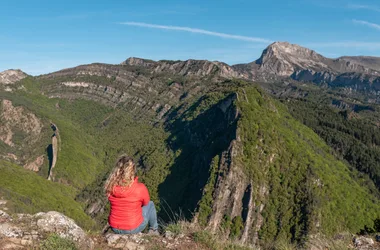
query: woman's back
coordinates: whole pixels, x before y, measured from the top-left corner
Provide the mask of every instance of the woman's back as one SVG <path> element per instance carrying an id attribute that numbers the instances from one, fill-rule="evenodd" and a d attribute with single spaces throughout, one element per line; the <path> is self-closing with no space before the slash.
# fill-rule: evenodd
<path id="1" fill-rule="evenodd" d="M 136 175 L 136 166 L 134 163 L 133 159 L 122 155 L 116 163 L 115 167 L 110 174 L 104 186 L 105 191 L 110 202 L 111 208 L 108 220 L 110 226 L 115 233 L 126 234 L 132 234 L 142 232 L 149 224 L 149 234 L 158 235 L 157 213 L 154 204 L 150 199 L 148 190 L 144 184 L 138 182 L 138 178 Z"/>
<path id="2" fill-rule="evenodd" d="M 138 182 L 138 178 L 136 177 L 133 183 L 130 187 L 115 186 L 112 193 L 108 197 L 111 205 L 111 209 L 109 217 L 109 222 L 110 226 L 114 228 L 118 228 L 126 230 L 130 230 L 136 228 L 142 223 L 144 219 L 142 215 L 142 206 L 146 206 L 150 200 L 148 191 L 145 185 Z"/>

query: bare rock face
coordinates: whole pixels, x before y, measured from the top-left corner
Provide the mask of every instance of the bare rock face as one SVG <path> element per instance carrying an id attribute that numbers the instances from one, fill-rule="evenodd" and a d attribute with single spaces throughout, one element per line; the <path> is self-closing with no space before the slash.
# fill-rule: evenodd
<path id="1" fill-rule="evenodd" d="M 328 66 L 324 62 L 326 58 L 325 58 L 314 51 L 297 45 L 284 42 L 275 42 L 266 48 L 262 54 L 262 56 L 255 62 L 260 65 L 259 70 L 281 76 L 291 76 L 296 70 L 303 69 L 323 69 L 327 70 Z"/>
<path id="2" fill-rule="evenodd" d="M 337 59 L 343 60 L 349 62 L 353 64 L 362 65 L 366 67 L 367 68 L 375 70 L 380 72 L 380 57 L 364 56 L 344 56 Z"/>
<path id="3" fill-rule="evenodd" d="M 327 58 L 310 49 L 286 42 L 275 42 L 267 47 L 263 52 L 260 58 L 252 63 L 235 65 L 231 67 L 236 70 L 245 79 L 267 82 L 282 81 L 290 78 L 297 81 L 306 82 L 312 82 L 318 84 L 327 84 L 327 86 L 345 88 L 355 91 L 369 92 L 378 96 L 380 89 L 380 58 L 372 57 L 343 57 L 335 59 Z"/>
<path id="4" fill-rule="evenodd" d="M 28 76 L 26 74 L 20 70 L 17 69 L 17 70 L 10 69 L 2 72 L 0 72 L 0 84 L 6 84 L 4 85 L 11 84 L 12 84 Z"/>
<path id="5" fill-rule="evenodd" d="M 150 67 L 154 66 L 158 63 L 152 60 L 145 59 L 133 57 L 131 57 L 129 58 L 120 64 L 123 65 L 139 66 Z"/>
<path id="6" fill-rule="evenodd" d="M 0 243 L 0 249 L 16 249 L 20 248 L 23 249 L 35 246 L 48 235 L 54 233 L 63 238 L 70 239 L 76 244 L 79 249 L 94 249 L 94 243 L 78 225 L 71 219 L 60 213 L 52 211 L 45 213 L 38 213 L 34 215 L 22 214 L 17 214 L 17 216 L 10 216 L 6 213 L 0 210 L 0 237 L 2 240 Z"/>
<path id="7" fill-rule="evenodd" d="M 205 76 L 209 75 L 216 74 L 223 77 L 238 77 L 241 75 L 230 66 L 224 63 L 218 62 L 213 62 L 205 60 L 194 60 L 190 59 L 185 61 L 171 61 L 167 60 L 155 61 L 132 57 L 121 63 L 123 65 L 137 66 L 141 66 L 149 69 L 155 73 L 161 73 L 165 72 L 173 74 L 177 74 L 185 76 Z"/>
<path id="8" fill-rule="evenodd" d="M 35 160 L 24 165 L 24 168 L 28 170 L 35 171 L 33 172 L 38 172 L 41 166 L 43 165 L 44 161 L 44 155 L 40 155 L 42 156 L 37 157 Z"/>
<path id="9" fill-rule="evenodd" d="M 2 100 L 2 107 L 0 117 L 2 123 L 0 127 L 0 139 L 6 144 L 12 147 L 14 146 L 14 142 L 12 140 L 14 133 L 14 129 L 16 128 L 28 134 L 28 141 L 34 141 L 41 132 L 43 126 L 41 121 L 32 113 L 28 112 L 22 107 L 14 107 L 11 101 L 7 100 Z"/>

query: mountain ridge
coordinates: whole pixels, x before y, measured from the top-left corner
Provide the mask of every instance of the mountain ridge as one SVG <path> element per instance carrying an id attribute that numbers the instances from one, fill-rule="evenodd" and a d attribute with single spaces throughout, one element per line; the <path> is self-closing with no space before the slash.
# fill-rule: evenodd
<path id="1" fill-rule="evenodd" d="M 228 78 L 234 77 L 254 81 L 261 81 L 265 82 L 280 81 L 288 79 L 303 82 L 311 82 L 317 84 L 326 84 L 330 87 L 341 87 L 376 94 L 380 89 L 380 58 L 360 56 L 356 57 L 345 56 L 333 59 L 325 57 L 312 50 L 296 44 L 291 44 L 287 42 L 274 42 L 267 47 L 258 59 L 248 63 L 229 65 L 225 63 L 215 61 L 199 60 L 172 61 L 164 60 L 155 61 L 132 57 L 123 62 L 122 65 L 131 65 L 150 68 L 155 72 L 171 71 L 173 73 L 178 73 L 183 75 L 194 74 L 205 76 L 217 72 L 220 76 Z"/>
<path id="2" fill-rule="evenodd" d="M 159 74 L 164 72 L 186 76 L 194 76 L 203 77 L 215 74 L 221 77 L 228 78 L 240 78 L 253 81 L 261 81 L 265 82 L 278 81 L 289 79 L 302 82 L 312 82 L 316 84 L 326 84 L 332 87 L 341 87 L 354 88 L 358 90 L 377 91 L 380 89 L 380 58 L 367 56 L 344 56 L 334 59 L 326 57 L 312 50 L 305 47 L 287 42 L 274 42 L 267 47 L 262 53 L 260 57 L 252 62 L 232 65 L 223 62 L 215 61 L 190 59 L 186 60 L 159 60 L 157 61 L 135 57 L 131 57 L 123 61 L 119 65 L 145 68 L 153 73 Z M 15 82 L 28 75 L 19 70 L 9 70 L 0 73 L 0 82 L 7 84 Z M 94 64 L 82 65 L 72 68 L 65 69 L 47 74 L 44 76 L 56 75 L 75 68 L 94 65 L 104 65 L 95 62 Z"/>

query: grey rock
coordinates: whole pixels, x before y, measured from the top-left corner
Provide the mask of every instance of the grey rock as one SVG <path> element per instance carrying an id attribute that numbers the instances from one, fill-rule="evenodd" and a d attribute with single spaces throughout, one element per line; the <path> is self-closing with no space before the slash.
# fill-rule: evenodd
<path id="1" fill-rule="evenodd" d="M 121 248 L 131 250 L 144 250 L 145 248 L 143 245 L 144 242 L 148 242 L 142 237 L 145 236 L 141 233 L 131 235 L 127 235 L 110 233 L 105 236 L 108 246 L 114 248 Z"/>
<path id="2" fill-rule="evenodd" d="M 55 233 L 64 238 L 67 238 L 75 242 L 83 249 L 92 249 L 94 244 L 92 240 L 88 238 L 86 234 L 73 220 L 58 212 L 52 211 L 45 213 L 38 213 L 33 216 L 36 220 L 37 226 L 40 231 L 48 233 Z"/>
<path id="3" fill-rule="evenodd" d="M 354 246 L 358 249 L 363 250 L 368 249 L 372 249 L 372 247 L 374 244 L 374 242 L 372 238 L 364 237 L 365 236 L 354 237 Z"/>
<path id="4" fill-rule="evenodd" d="M 170 240 L 172 240 L 174 238 L 175 234 L 173 232 L 169 231 L 165 231 L 165 236 L 164 234 L 165 238 L 166 238 Z"/>
<path id="5" fill-rule="evenodd" d="M 4 223 L 0 224 L 0 236 L 10 238 L 21 238 L 23 235 L 23 230 L 20 228 L 12 224 L 8 223 Z"/>
<path id="6" fill-rule="evenodd" d="M 7 220 L 11 220 L 11 218 L 7 213 L 2 210 L 0 210 L 0 221 L 3 220 L 1 221 Z"/>
<path id="7" fill-rule="evenodd" d="M 38 213 L 34 215 L 22 214 L 17 214 L 13 219 L 6 213 L 0 210 L 0 218 L 4 219 L 0 225 L 0 238 L 4 240 L 0 244 L 0 249 L 14 249 L 9 247 L 16 245 L 26 247 L 36 245 L 34 244 L 48 235 L 54 233 L 63 238 L 70 239 L 76 244 L 79 249 L 94 249 L 94 243 L 78 225 L 71 219 L 57 212 Z"/>

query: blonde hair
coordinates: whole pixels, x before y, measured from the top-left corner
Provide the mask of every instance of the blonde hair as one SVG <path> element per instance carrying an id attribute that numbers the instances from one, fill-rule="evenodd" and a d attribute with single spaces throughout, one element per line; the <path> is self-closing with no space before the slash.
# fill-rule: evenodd
<path id="1" fill-rule="evenodd" d="M 114 169 L 113 170 L 109 176 L 105 184 L 104 189 L 107 195 L 111 195 L 115 186 L 129 187 L 133 184 L 135 177 L 136 166 L 135 165 L 132 158 L 125 156 L 121 156 L 117 162 Z"/>

